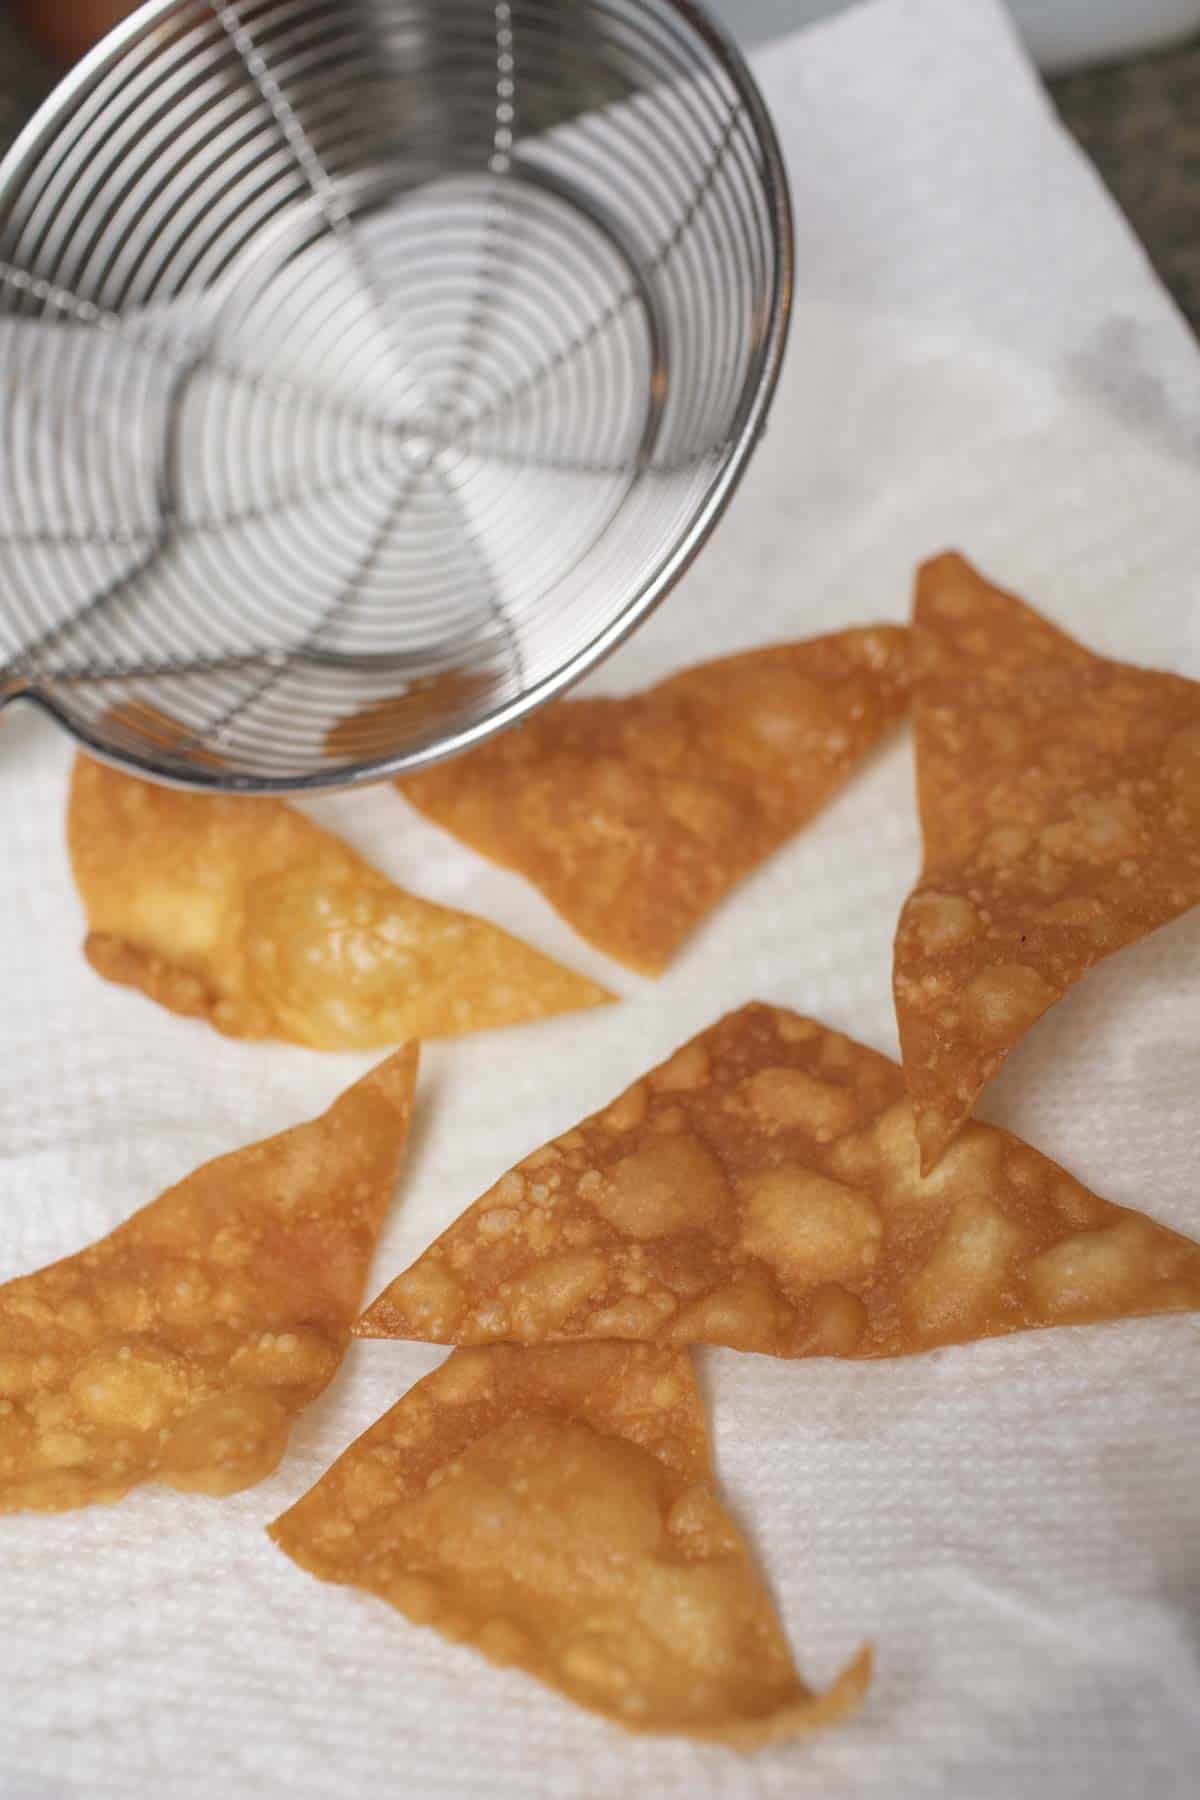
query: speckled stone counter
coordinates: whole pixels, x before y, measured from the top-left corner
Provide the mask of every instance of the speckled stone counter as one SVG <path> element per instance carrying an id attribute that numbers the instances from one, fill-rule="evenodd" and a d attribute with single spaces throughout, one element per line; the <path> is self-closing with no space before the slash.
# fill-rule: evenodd
<path id="1" fill-rule="evenodd" d="M 1187 46 L 1055 80 L 1050 89 L 1065 121 L 1096 164 L 1149 250 L 1150 256 L 1195 329 L 1200 333 L 1200 39 Z M 54 71 L 26 45 L 6 16 L 0 13 L 0 152 L 6 146 L 53 84 Z"/>
<path id="2" fill-rule="evenodd" d="M 1200 38 L 1185 47 L 1053 81 L 1050 88 L 1063 117 L 1099 169 L 1151 254 L 1151 258 L 1195 329 L 1200 333 Z"/>

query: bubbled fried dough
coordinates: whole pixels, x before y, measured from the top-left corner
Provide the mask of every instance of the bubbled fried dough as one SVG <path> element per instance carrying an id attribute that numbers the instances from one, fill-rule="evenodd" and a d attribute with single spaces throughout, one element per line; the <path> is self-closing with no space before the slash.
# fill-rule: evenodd
<path id="1" fill-rule="evenodd" d="M 206 1164 L 87 1250 L 0 1288 L 0 1511 L 61 1509 L 114 1499 L 148 1479 L 212 1496 L 230 1493 L 265 1478 L 280 1461 L 294 1416 L 326 1387 L 341 1360 L 408 1131 L 417 1065 L 417 1047 L 400 1050 L 339 1098 L 323 1116 Z"/>
<path id="2" fill-rule="evenodd" d="M 1028 1328 L 1200 1307 L 1200 1247 L 1144 1217 L 1101 1200 L 1038 1152 L 1001 1130 L 972 1125 L 924 1178 L 901 1070 L 888 1059 L 797 1014 L 753 1003 L 721 1019 L 595 1115 L 531 1155 L 504 1176 L 382 1293 L 355 1327 L 356 1333 L 468 1344 L 600 1338 L 714 1343 L 781 1356 L 883 1357 Z"/>
<path id="3" fill-rule="evenodd" d="M 146 783 L 80 756 L 75 765 L 68 815 L 68 845 L 89 928 L 84 951 L 98 974 L 141 990 L 171 1011 L 204 1018 L 227 1035 L 245 1038 L 279 1037 L 321 1049 L 368 1048 L 407 1039 L 451 1035 L 529 1020 L 604 1002 L 610 994 L 484 920 L 433 904 L 397 887 L 336 837 L 278 800 L 184 793 Z"/>
<path id="4" fill-rule="evenodd" d="M 799 1736 L 839 1719 L 858 1704 L 870 1675 L 865 1651 L 824 1695 L 815 1695 L 799 1680 L 781 1628 L 745 1546 L 713 1490 L 705 1421 L 687 1354 L 654 1347 L 608 1343 L 523 1350 L 501 1346 L 457 1352 L 410 1391 L 339 1459 L 314 1488 L 269 1529 L 278 1544 L 313 1575 L 378 1594 L 413 1620 L 475 1647 L 495 1662 L 522 1669 L 632 1730 L 682 1733 L 748 1748 Z"/>
<path id="5" fill-rule="evenodd" d="M 918 576 L 914 610 L 914 721 L 920 810 L 925 848 L 922 878 L 902 911 L 895 944 L 894 988 L 906 1081 L 915 1107 L 924 1168 L 930 1168 L 960 1129 L 980 1091 L 1035 1020 L 1095 963 L 1132 943 L 1200 901 L 1200 682 L 1106 660 L 1073 641 L 1013 596 L 995 587 L 959 555 L 946 554 L 923 566 Z"/>
<path id="6" fill-rule="evenodd" d="M 637 970 L 659 973 L 695 926 L 732 886 L 805 824 L 844 783 L 858 762 L 905 710 L 908 692 L 907 633 L 897 627 L 876 626 L 748 652 L 686 669 L 639 695 L 560 701 L 471 752 L 399 781 L 400 790 L 426 815 L 482 854 L 530 879 L 580 935 Z"/>

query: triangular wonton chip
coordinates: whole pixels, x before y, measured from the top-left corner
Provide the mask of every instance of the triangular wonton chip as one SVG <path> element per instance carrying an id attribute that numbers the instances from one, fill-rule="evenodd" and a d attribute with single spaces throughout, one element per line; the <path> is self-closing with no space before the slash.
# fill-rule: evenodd
<path id="1" fill-rule="evenodd" d="M 186 745 L 186 762 L 219 769 L 225 767 L 225 759 L 217 752 L 195 741 L 194 734 L 183 721 L 143 698 L 133 696 L 121 700 L 106 708 L 99 722 L 104 737 L 122 748 L 144 756 L 149 743 L 158 759 L 170 761 L 173 752 Z"/>
<path id="2" fill-rule="evenodd" d="M 270 1528 L 273 1538 L 302 1566 L 323 1579 L 364 1588 L 456 1641 L 467 1641 L 501 1665 L 516 1665 L 632 1730 L 684 1733 L 748 1748 L 792 1738 L 833 1722 L 859 1703 L 870 1676 L 870 1655 L 863 1651 L 824 1695 L 813 1695 L 797 1677 L 784 1635 L 741 1537 L 713 1491 L 705 1420 L 687 1354 L 645 1346 L 590 1344 L 526 1350 L 503 1346 L 458 1352 L 412 1389 L 341 1457 L 310 1492 Z"/>
<path id="3" fill-rule="evenodd" d="M 0 1513 L 25 1508 L 54 1510 L 115 1499 L 140 1482 L 154 1479 L 188 1491 L 225 1495 L 263 1479 L 280 1462 L 294 1416 L 326 1387 L 340 1363 L 407 1136 L 417 1067 L 417 1046 L 400 1050 L 342 1095 L 323 1116 L 204 1165 L 91 1247 L 36 1273 L 0 1285 Z"/>
<path id="4" fill-rule="evenodd" d="M 474 849 L 531 880 L 580 935 L 634 968 L 653 973 L 662 970 L 691 930 L 734 884 L 799 829 L 843 784 L 854 767 L 908 705 L 907 633 L 897 627 L 877 626 L 749 652 L 686 669 L 643 693 L 621 698 L 570 699 L 552 705 L 480 748 L 397 782 L 420 810 Z"/>
<path id="5" fill-rule="evenodd" d="M 528 1157 L 470 1208 L 378 1298 L 355 1327 L 357 1334 L 462 1343 L 612 1338 L 715 1343 L 782 1356 L 886 1357 L 1026 1328 L 1200 1307 L 1200 1247 L 1145 1217 L 1100 1200 L 1048 1159 L 1004 1131 L 973 1125 L 928 1178 L 920 1178 L 911 1112 L 900 1068 L 882 1056 L 791 1012 L 753 1004 L 726 1016 L 592 1118 Z"/>
<path id="6" fill-rule="evenodd" d="M 93 968 L 110 980 L 134 986 L 173 1011 L 205 1018 L 228 1036 L 280 1037 L 322 1049 L 358 1048 L 489 1028 L 601 1003 L 612 996 L 486 921 L 427 902 L 396 886 L 337 838 L 279 800 L 186 793 L 140 781 L 80 756 L 75 764 L 68 818 L 68 846 L 90 929 L 84 948 Z"/>
<path id="7" fill-rule="evenodd" d="M 1200 682 L 1102 659 L 1085 649 L 951 552 L 924 565 L 918 574 L 914 614 L 914 715 L 919 799 L 925 849 L 921 881 L 903 908 L 896 937 L 894 984 L 903 1060 L 925 1168 L 931 1167 L 966 1119 L 981 1089 L 1032 1023 L 1093 965 L 1200 902 Z"/>
<path id="8" fill-rule="evenodd" d="M 350 763 L 380 758 L 414 747 L 422 738 L 433 739 L 449 725 L 462 723 L 473 703 L 483 702 L 494 682 L 486 671 L 454 667 L 411 678 L 398 693 L 374 700 L 337 720 L 326 732 L 322 746 L 326 755 Z"/>

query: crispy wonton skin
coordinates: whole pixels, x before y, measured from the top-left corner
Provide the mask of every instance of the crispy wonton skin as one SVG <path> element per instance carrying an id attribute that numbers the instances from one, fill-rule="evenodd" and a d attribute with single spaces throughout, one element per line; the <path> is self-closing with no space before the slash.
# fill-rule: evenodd
<path id="1" fill-rule="evenodd" d="M 226 764 L 219 753 L 194 741 L 194 735 L 183 722 L 168 712 L 141 698 L 128 697 L 107 708 L 100 721 L 102 731 L 122 748 L 144 755 L 148 745 L 160 758 L 182 748 L 186 749 L 188 762 L 221 769 Z"/>
<path id="2" fill-rule="evenodd" d="M 192 794 L 146 783 L 79 755 L 73 773 L 67 834 L 74 872 L 89 923 L 85 954 L 102 977 L 138 988 L 172 1011 L 208 1019 L 220 1032 L 243 1038 L 279 1037 L 320 1049 L 369 1048 L 413 1037 L 455 1035 L 599 1004 L 611 995 L 482 919 L 429 903 L 394 885 L 340 840 L 282 802 L 270 799 Z"/>
<path id="3" fill-rule="evenodd" d="M 684 1733 L 746 1749 L 803 1735 L 842 1717 L 859 1703 L 870 1677 L 869 1653 L 862 1652 L 824 1695 L 813 1695 L 798 1678 L 779 1622 L 738 1532 L 713 1491 L 705 1421 L 687 1353 L 610 1343 L 525 1350 L 504 1346 L 456 1352 L 369 1429 L 270 1531 L 278 1544 L 302 1566 L 323 1579 L 364 1588 L 456 1641 L 469 1642 L 498 1664 L 517 1666 L 631 1730 Z"/>
<path id="4" fill-rule="evenodd" d="M 1134 942 L 1200 901 L 1200 683 L 1096 657 L 951 552 L 919 570 L 914 607 L 914 718 L 919 800 L 925 850 L 921 880 L 902 911 L 895 943 L 894 990 L 906 1079 L 915 1109 L 924 1168 L 930 1169 L 962 1126 L 982 1088 L 1035 1020 L 1096 962 Z"/>
<path id="5" fill-rule="evenodd" d="M 409 1044 L 344 1093 L 323 1116 L 202 1166 L 93 1246 L 48 1268 L 0 1286 L 0 1512 L 62 1509 L 116 1499 L 140 1482 L 156 1480 L 186 1491 L 223 1496 L 261 1480 L 277 1467 L 295 1415 L 325 1388 L 340 1363 L 407 1136 L 418 1060 L 417 1046 Z"/>
<path id="6" fill-rule="evenodd" d="M 535 1343 L 585 1338 L 714 1343 L 781 1356 L 882 1357 L 1029 1328 L 1200 1308 L 1200 1247 L 1143 1216 L 1100 1200 L 1048 1159 L 1004 1131 L 971 1125 L 928 1177 L 922 1178 L 902 1072 L 891 1060 L 791 1012 L 753 1003 L 721 1019 L 599 1113 L 531 1155 L 501 1179 L 384 1291 L 354 1328 L 358 1334 L 472 1344 L 501 1340 Z"/>
<path id="7" fill-rule="evenodd" d="M 336 721 L 325 734 L 324 754 L 347 763 L 361 762 L 411 747 L 423 735 L 435 735 L 440 727 L 461 717 L 473 704 L 483 701 L 491 684 L 485 672 L 453 667 L 410 679 L 399 693 L 372 702 Z"/>
<path id="8" fill-rule="evenodd" d="M 857 763 L 906 709 L 909 677 L 906 631 L 878 626 L 757 650 L 686 669 L 640 695 L 562 700 L 466 754 L 396 783 L 417 808 L 472 848 L 532 881 L 580 935 L 637 970 L 660 973 L 690 932 L 734 884 L 797 831 L 843 785 Z"/>

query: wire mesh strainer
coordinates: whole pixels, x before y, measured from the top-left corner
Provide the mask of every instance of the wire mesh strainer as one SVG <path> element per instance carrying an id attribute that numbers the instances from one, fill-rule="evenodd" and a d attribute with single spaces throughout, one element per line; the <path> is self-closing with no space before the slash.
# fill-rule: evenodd
<path id="1" fill-rule="evenodd" d="M 378 777 L 468 745 L 580 676 L 671 587 L 721 513 L 760 431 L 783 353 L 792 273 L 786 181 L 766 111 L 736 51 L 685 0 L 152 0 L 106 40 L 53 95 L 0 167 L 0 700 L 29 696 L 105 757 L 168 779 L 222 788 L 293 789 Z"/>

